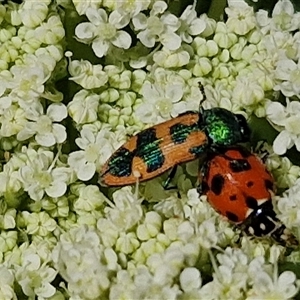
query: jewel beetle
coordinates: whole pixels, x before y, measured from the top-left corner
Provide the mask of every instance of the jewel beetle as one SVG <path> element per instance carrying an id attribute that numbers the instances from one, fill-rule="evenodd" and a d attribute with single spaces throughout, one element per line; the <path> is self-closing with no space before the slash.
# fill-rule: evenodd
<path id="1" fill-rule="evenodd" d="M 242 228 L 247 234 L 259 237 L 269 236 L 280 243 L 284 244 L 288 243 L 293 244 L 297 244 L 295 238 L 278 219 L 272 205 L 272 196 L 275 191 L 274 179 L 268 171 L 260 158 L 245 148 L 240 146 L 226 148 L 222 153 L 210 153 L 209 158 L 203 167 L 199 177 L 201 183 L 198 189 L 199 193 L 205 193 L 209 202 L 214 209 L 233 223 L 237 224 L 241 224 Z"/>
<path id="2" fill-rule="evenodd" d="M 206 110 L 201 108 L 197 111 L 189 111 L 181 114 L 177 117 L 146 129 L 131 137 L 128 141 L 115 151 L 105 164 L 100 172 L 99 184 L 109 186 L 122 186 L 144 181 L 153 178 L 174 167 L 181 163 L 190 161 L 195 159 L 206 153 L 209 149 L 211 151 L 219 147 L 229 146 L 248 141 L 250 137 L 250 131 L 245 117 L 239 114 L 235 114 L 223 108 L 218 107 Z M 199 86 L 204 96 L 202 102 L 206 99 L 203 86 Z"/>

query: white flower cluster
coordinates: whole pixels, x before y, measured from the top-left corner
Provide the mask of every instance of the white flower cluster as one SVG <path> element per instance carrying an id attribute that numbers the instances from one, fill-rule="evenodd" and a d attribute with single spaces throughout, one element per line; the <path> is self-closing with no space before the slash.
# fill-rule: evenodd
<path id="1" fill-rule="evenodd" d="M 204 83 L 208 100 L 203 103 L 204 109 L 219 106 L 249 118 L 253 115 L 267 120 L 278 133 L 272 146 L 264 146 L 268 153 L 265 163 L 274 176 L 278 190 L 274 205 L 279 218 L 299 238 L 300 168 L 284 155 L 293 146 L 300 152 L 299 96 L 300 16 L 289 0 L 279 0 L 270 16 L 264 9 L 256 12 L 242 1 L 228 1 L 226 22 L 216 21 L 205 15 L 197 16 L 196 2 L 175 15 L 170 1 L 154 0 L 121 0 L 27 1 L 20 4 L 0 4 L 0 218 L 0 299 L 91 299 L 294 299 L 299 291 L 299 281 L 293 271 L 279 271 L 278 266 L 289 260 L 299 264 L 299 251 L 293 249 L 289 259 L 284 248 L 269 241 L 244 237 L 209 205 L 205 196 L 198 194 L 195 188 L 199 162 L 192 162 L 179 167 L 173 181 L 179 189 L 166 191 L 162 186 L 164 175 L 133 188 L 111 189 L 97 186 L 97 173 L 114 151 L 135 133 L 190 110 L 198 110 L 202 97 L 198 82 Z"/>
<path id="2" fill-rule="evenodd" d="M 249 300 L 260 299 L 292 299 L 298 291 L 298 285 L 295 274 L 289 271 L 285 271 L 278 276 L 277 271 L 277 262 L 273 265 L 267 264 L 262 256 L 257 256 L 249 261 L 249 257 L 240 249 L 235 249 L 227 248 L 223 254 L 218 254 L 217 259 L 220 264 L 215 271 L 213 281 L 205 285 L 200 292 L 200 297 L 206 299 L 245 299 Z"/>

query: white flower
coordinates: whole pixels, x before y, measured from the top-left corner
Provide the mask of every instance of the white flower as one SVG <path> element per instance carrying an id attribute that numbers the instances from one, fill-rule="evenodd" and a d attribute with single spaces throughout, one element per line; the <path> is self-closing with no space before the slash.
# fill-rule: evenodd
<path id="1" fill-rule="evenodd" d="M 14 291 L 13 285 L 14 283 L 14 277 L 11 270 L 7 269 L 4 265 L 1 265 L 0 268 L 0 297 L 1 299 L 12 300 L 17 300 L 17 297 Z"/>
<path id="2" fill-rule="evenodd" d="M 214 278 L 213 281 L 209 282 L 202 287 L 200 291 L 200 299 L 213 300 L 219 299 L 236 300 L 244 299 L 244 291 L 246 287 L 246 282 L 247 276 L 246 274 L 238 273 L 233 272 L 233 270 L 229 268 L 221 265 L 218 269 L 218 274 L 214 274 Z"/>
<path id="3" fill-rule="evenodd" d="M 258 272 L 253 279 L 254 279 L 253 289 L 248 292 L 248 296 L 245 300 L 259 300 L 278 299 L 283 300 L 292 299 L 298 292 L 299 288 L 296 282 L 296 277 L 294 273 L 290 271 L 286 271 L 281 273 L 278 278 L 270 276 L 267 272 Z"/>
<path id="4" fill-rule="evenodd" d="M 101 7 L 102 5 L 102 0 L 95 1 L 93 0 L 72 0 L 73 5 L 74 3 L 75 8 L 79 15 L 81 15 L 85 14 L 87 9 L 90 8 L 97 9 Z"/>
<path id="5" fill-rule="evenodd" d="M 147 10 L 152 1 L 148 0 L 142 0 L 144 1 L 136 0 L 131 0 L 111 1 L 107 1 L 103 0 L 107 3 L 111 4 L 113 6 L 114 4 L 114 7 L 110 7 L 112 11 L 113 10 L 118 10 L 121 14 L 125 16 L 126 15 L 131 18 L 137 15 L 140 11 Z"/>
<path id="6" fill-rule="evenodd" d="M 45 211 L 47 211 L 52 218 L 56 218 L 58 217 L 65 218 L 69 217 L 70 209 L 68 201 L 68 196 L 66 195 L 67 196 L 55 197 L 57 198 L 44 197 L 42 202 L 42 206 Z"/>
<path id="7" fill-rule="evenodd" d="M 276 201 L 278 212 L 278 217 L 288 228 L 295 229 L 297 230 L 300 226 L 300 179 L 298 178 L 294 185 L 284 192 L 282 196 L 276 196 Z"/>
<path id="8" fill-rule="evenodd" d="M 271 18 L 268 17 L 268 12 L 265 10 L 259 10 L 256 14 L 256 16 L 258 23 L 262 28 L 262 32 L 264 33 L 276 31 L 286 31 L 290 32 L 299 29 L 300 16 L 299 12 L 295 13 L 294 7 L 292 2 L 288 0 L 282 0 L 278 1 L 274 7 Z"/>
<path id="9" fill-rule="evenodd" d="M 162 221 L 160 215 L 153 211 L 152 211 L 145 213 L 145 219 L 143 224 L 140 224 L 137 228 L 137 237 L 141 240 L 147 240 L 151 238 L 156 236 L 160 231 L 162 223 Z"/>
<path id="10" fill-rule="evenodd" d="M 201 275 L 198 269 L 197 269 L 193 267 L 188 267 L 183 270 L 180 275 L 179 278 L 181 288 L 184 292 L 188 292 L 193 290 L 195 289 L 199 289 L 201 286 L 202 282 Z"/>
<path id="11" fill-rule="evenodd" d="M 125 187 L 119 190 L 118 190 L 113 193 L 113 201 L 114 205 L 111 207 L 106 207 L 105 212 L 106 218 L 112 222 L 120 232 L 126 231 L 131 228 L 139 222 L 140 222 L 143 216 L 143 212 L 141 204 L 141 200 L 136 199 L 136 196 L 132 193 L 131 188 Z"/>
<path id="12" fill-rule="evenodd" d="M 4 112 L 0 117 L 0 135 L 3 137 L 9 137 L 16 134 L 24 128 L 28 122 L 26 118 L 25 111 L 17 105 L 12 104 L 8 109 L 4 110 Z"/>
<path id="13" fill-rule="evenodd" d="M 180 293 L 179 289 L 177 285 L 170 282 L 167 283 L 159 282 L 145 265 L 138 265 L 136 268 L 131 266 L 132 271 L 124 270 L 118 272 L 117 279 L 116 277 L 117 282 L 112 284 L 110 299 L 163 299 L 174 300 L 179 298 Z"/>
<path id="14" fill-rule="evenodd" d="M 50 217 L 47 213 L 43 211 L 38 213 L 30 213 L 26 211 L 24 211 L 22 215 L 24 219 L 27 226 L 26 231 L 29 235 L 38 235 L 44 237 L 46 237 L 57 228 L 57 225 L 55 220 Z"/>
<path id="15" fill-rule="evenodd" d="M 78 194 L 78 199 L 75 200 L 73 205 L 77 213 L 79 212 L 77 211 L 87 212 L 91 212 L 99 209 L 107 199 L 104 195 L 100 192 L 98 187 L 94 185 L 90 185 L 78 184 L 76 185 L 72 185 L 72 191 L 76 189 L 76 194 Z"/>
<path id="16" fill-rule="evenodd" d="M 82 86 L 83 88 L 88 89 L 98 88 L 104 85 L 108 80 L 108 76 L 104 70 L 103 72 L 103 68 L 102 65 L 92 65 L 89 61 L 85 60 L 74 60 L 69 63 L 69 67 L 68 69 L 72 77 L 68 79 L 71 80 Z"/>
<path id="17" fill-rule="evenodd" d="M 15 228 L 16 224 L 16 210 L 11 208 L 9 210 L 8 208 L 6 212 L 1 214 L 0 217 L 0 224 L 1 228 L 6 229 L 11 229 Z"/>
<path id="18" fill-rule="evenodd" d="M 279 61 L 277 64 L 275 72 L 275 79 L 276 77 L 278 83 L 274 88 L 274 90 L 279 90 L 287 97 L 298 96 L 296 97 L 300 98 L 300 62 L 299 60 L 297 64 L 291 59 L 286 58 Z"/>
<path id="19" fill-rule="evenodd" d="M 66 192 L 67 186 L 66 182 L 70 179 L 70 170 L 64 167 L 54 167 L 55 162 L 57 158 L 53 159 L 53 152 L 49 151 L 41 151 L 37 152 L 31 148 L 27 150 L 28 159 L 25 166 L 22 166 L 19 171 L 19 177 L 24 187 L 24 190 L 28 192 L 29 196 L 36 201 L 43 199 L 44 193 L 51 197 L 58 197 L 62 196 Z"/>
<path id="20" fill-rule="evenodd" d="M 18 239 L 18 232 L 14 230 L 2 230 L 2 232 L 0 235 L 0 246 L 1 250 L 0 250 L 3 255 L 6 255 L 16 247 L 17 247 Z M 9 229 L 11 229 L 10 227 Z M 16 216 L 15 217 L 16 219 Z M 15 220 L 14 221 L 15 223 Z"/>
<path id="21" fill-rule="evenodd" d="M 274 129 L 280 130 L 280 132 L 273 142 L 273 148 L 275 153 L 281 155 L 285 153 L 290 148 L 295 145 L 298 151 L 300 151 L 300 121 L 299 117 L 300 111 L 300 103 L 297 101 L 291 101 L 291 103 L 288 98 L 286 99 L 287 103 L 285 108 L 281 103 L 277 102 L 269 102 L 266 109 L 267 120 L 276 128 Z"/>
<path id="22" fill-rule="evenodd" d="M 62 23 L 59 17 L 55 15 L 50 17 L 49 18 L 46 23 L 42 23 L 39 27 L 35 29 L 35 37 L 39 39 L 41 43 L 46 44 L 53 45 L 58 43 L 62 40 L 65 35 L 65 31 Z"/>
<path id="23" fill-rule="evenodd" d="M 213 40 L 215 41 L 220 48 L 228 49 L 230 48 L 238 42 L 238 37 L 232 32 L 229 29 L 226 25 L 226 24 L 222 22 L 218 22 Z"/>
<path id="24" fill-rule="evenodd" d="M 184 213 L 185 218 L 189 218 L 190 222 L 198 226 L 204 222 L 206 220 L 211 220 L 217 215 L 215 211 L 207 201 L 206 196 L 201 196 L 199 200 L 199 195 L 196 189 L 190 189 L 187 194 L 188 199 L 186 204 L 185 202 L 183 207 Z"/>
<path id="25" fill-rule="evenodd" d="M 193 40 L 192 36 L 198 35 L 205 30 L 206 26 L 206 22 L 203 20 L 199 18 L 197 18 L 197 14 L 193 6 L 189 4 L 183 12 L 179 19 L 180 21 L 180 26 L 177 32 L 178 32 L 183 42 L 187 43 L 191 43 Z"/>
<path id="26" fill-rule="evenodd" d="M 22 266 L 17 266 L 16 277 L 17 282 L 21 287 L 25 295 L 32 297 L 39 296 L 37 297 L 48 298 L 54 295 L 56 291 L 55 287 L 51 283 L 54 279 L 57 273 L 57 271 L 43 263 L 38 255 L 33 253 L 26 255 L 23 259 Z"/>
<path id="27" fill-rule="evenodd" d="M 121 232 L 119 237 L 116 242 L 116 250 L 127 255 L 132 253 L 140 246 L 140 242 L 134 232 L 131 232 L 127 233 Z"/>
<path id="28" fill-rule="evenodd" d="M 118 11 L 114 11 L 110 13 L 109 17 L 104 9 L 99 9 L 97 10 L 89 7 L 86 11 L 87 18 L 89 19 L 90 23 L 87 22 L 79 24 L 76 28 L 75 31 L 76 36 L 83 42 L 88 43 L 92 42 L 92 48 L 94 52 L 98 57 L 102 57 L 106 55 L 112 45 L 120 48 L 127 49 L 131 46 L 131 39 L 130 35 L 126 31 L 118 30 L 126 26 L 128 22 L 123 20 L 122 17 Z"/>
<path id="29" fill-rule="evenodd" d="M 203 221 L 198 228 L 196 233 L 198 242 L 199 242 L 202 247 L 206 249 L 209 249 L 216 246 L 218 241 L 218 233 L 213 218 Z"/>
<path id="30" fill-rule="evenodd" d="M 162 1 L 156 1 L 153 5 L 152 9 L 148 18 L 144 13 L 140 13 L 134 17 L 133 17 L 132 21 L 136 31 L 141 31 L 137 34 L 137 38 L 147 47 L 150 48 L 154 47 L 155 43 L 158 42 L 162 43 L 167 49 L 171 50 L 175 50 L 179 48 L 181 44 L 181 40 L 180 36 L 175 33 L 180 26 L 180 22 L 178 18 L 174 15 L 168 12 L 164 13 L 167 8 L 167 4 Z"/>
<path id="31" fill-rule="evenodd" d="M 256 56 L 259 60 L 262 65 L 271 70 L 278 68 L 278 70 L 275 74 L 276 77 L 279 76 L 277 82 L 277 83 L 281 81 L 280 76 L 280 72 L 283 66 L 278 66 L 278 63 L 282 60 L 284 61 L 290 59 L 297 59 L 298 45 L 298 41 L 297 43 L 298 38 L 296 35 L 292 36 L 291 34 L 286 32 L 277 31 L 271 34 L 264 35 L 261 41 L 261 46 L 263 46 L 267 52 L 262 56 Z M 262 60 L 266 58 L 266 61 Z M 279 74 L 276 73 L 279 71 Z M 272 73 L 273 77 L 273 72 Z"/>
<path id="32" fill-rule="evenodd" d="M 132 274 L 132 270 L 129 271 L 127 268 L 126 270 L 123 269 L 119 271 L 118 272 L 114 280 L 111 284 L 109 296 L 109 299 L 133 299 L 137 297 L 137 292 L 136 287 L 133 281 Z"/>
<path id="33" fill-rule="evenodd" d="M 98 171 L 102 165 L 103 166 L 106 161 L 113 152 L 115 144 L 119 144 L 116 138 L 116 135 L 111 132 L 109 127 L 104 127 L 97 133 L 92 132 L 89 128 L 84 127 L 81 131 L 81 137 L 76 139 L 76 144 L 83 150 L 76 151 L 69 154 L 68 162 L 70 166 L 74 169 L 78 178 L 85 181 L 91 179 L 97 169 Z"/>
<path id="34" fill-rule="evenodd" d="M 92 93 L 83 89 L 82 89 L 74 95 L 72 101 L 68 103 L 68 112 L 72 119 L 78 124 L 92 123 L 98 119 L 97 113 L 100 97 L 100 95 Z"/>
<path id="35" fill-rule="evenodd" d="M 23 103 L 31 103 L 44 93 L 44 84 L 49 78 L 51 74 L 42 62 L 34 63 L 33 61 L 34 65 L 14 65 L 10 70 L 13 76 L 10 82 L 9 88 L 12 90 L 11 95 L 19 99 L 20 106 Z M 55 65 L 55 60 L 49 56 L 49 62 L 48 67 Z"/>
<path id="36" fill-rule="evenodd" d="M 60 236 L 60 240 L 53 251 L 53 260 L 60 274 L 67 281 L 69 293 L 75 297 L 83 299 L 96 299 L 103 298 L 109 287 L 115 272 L 119 269 L 117 262 L 117 254 L 110 248 L 106 248 L 101 244 L 100 239 L 95 230 L 87 229 L 86 225 L 81 227 L 74 228 Z"/>
<path id="37" fill-rule="evenodd" d="M 232 97 L 231 101 L 242 109 L 252 109 L 257 108 L 260 103 L 264 100 L 265 94 L 260 82 L 255 79 L 257 78 L 253 78 L 249 76 L 238 76 L 236 80 L 235 86 L 232 92 Z"/>
<path id="38" fill-rule="evenodd" d="M 218 254 L 217 258 L 220 264 L 217 268 L 216 262 L 213 263 L 214 267 L 213 281 L 210 282 L 203 286 L 200 291 L 201 299 L 232 299 L 236 300 L 243 299 L 243 297 L 247 287 L 247 281 L 249 280 L 249 276 L 247 273 L 248 265 L 249 263 L 246 255 L 239 249 L 233 249 L 229 247 L 225 249 L 224 254 Z M 214 258 L 211 253 L 211 259 L 214 260 Z"/>
<path id="39" fill-rule="evenodd" d="M 184 265 L 185 256 L 183 250 L 179 245 L 177 246 L 171 244 L 164 252 L 158 253 L 153 253 L 147 260 L 147 265 L 152 274 L 154 275 L 153 278 L 154 283 L 163 286 L 171 283 L 173 278 L 178 276 L 181 270 Z"/>
<path id="40" fill-rule="evenodd" d="M 148 81 L 146 81 L 143 85 L 141 92 L 144 98 L 144 103 L 140 104 L 135 112 L 139 119 L 145 123 L 152 123 L 156 124 L 177 116 L 186 110 L 186 106 L 185 102 L 181 101 L 184 93 L 184 84 L 183 80 L 179 77 L 174 76 L 174 79 L 171 75 L 171 78 L 166 78 L 168 82 L 159 81 L 153 84 Z"/>
<path id="41" fill-rule="evenodd" d="M 178 68 L 188 64 L 190 60 L 190 56 L 188 52 L 180 48 L 174 51 L 171 51 L 164 47 L 163 48 L 163 49 L 154 53 L 153 58 L 154 61 L 158 66 L 166 68 L 174 68 L 174 67 Z"/>
<path id="42" fill-rule="evenodd" d="M 255 16 L 254 15 L 253 8 L 249 6 L 244 2 L 230 1 L 230 4 L 228 8 L 225 8 L 225 11 L 228 16 L 228 21 L 227 19 L 226 24 L 231 31 L 239 35 L 245 35 L 254 28 L 255 28 L 256 24 Z"/>
<path id="43" fill-rule="evenodd" d="M 12 97 L 8 96 L 3 96 L 1 97 L 0 98 L 0 113 L 2 116 L 11 105 L 12 103 Z"/>
<path id="44" fill-rule="evenodd" d="M 276 183 L 276 187 L 280 188 L 281 189 L 285 189 L 290 187 L 294 185 L 296 181 L 300 174 L 300 167 L 297 165 L 292 164 L 292 162 L 286 157 L 281 157 L 278 155 L 274 153 L 269 153 L 272 151 L 267 150 L 269 154 L 267 159 L 265 163 L 267 167 L 271 172 L 275 179 Z"/>
<path id="45" fill-rule="evenodd" d="M 277 30 L 284 31 L 293 31 L 299 29 L 300 14 L 299 13 L 295 13 L 294 7 L 292 2 L 288 0 L 281 0 L 276 3 L 276 4 L 273 10 L 272 15 L 272 19 Z"/>
<path id="46" fill-rule="evenodd" d="M 25 114 L 27 118 L 34 122 L 27 122 L 23 130 L 20 131 L 17 135 L 17 139 L 21 141 L 25 140 L 29 138 L 34 135 L 37 143 L 42 146 L 50 147 L 56 144 L 60 144 L 64 142 L 67 137 L 66 130 L 64 126 L 53 122 L 60 122 L 67 117 L 67 109 L 65 105 L 60 103 L 54 103 L 50 105 L 47 109 L 46 115 L 44 115 L 43 106 L 37 101 L 34 106 L 32 106 L 31 110 L 27 110 Z"/>
<path id="47" fill-rule="evenodd" d="M 25 1 L 23 5 L 21 7 L 19 13 L 23 24 L 28 27 L 32 28 L 36 27 L 42 23 L 44 21 L 48 14 L 48 8 L 47 3 L 41 1 L 37 3 L 34 1 Z"/>
<path id="48" fill-rule="evenodd" d="M 114 224 L 112 220 L 108 220 L 107 218 L 99 218 L 97 222 L 97 227 L 99 234 L 101 237 L 102 244 L 106 247 L 112 247 L 116 245 L 117 241 L 120 236 L 122 237 L 122 232 L 119 233 L 119 228 Z M 120 247 L 120 244 L 118 244 L 118 247 Z M 124 231 L 123 234 L 124 236 Z"/>

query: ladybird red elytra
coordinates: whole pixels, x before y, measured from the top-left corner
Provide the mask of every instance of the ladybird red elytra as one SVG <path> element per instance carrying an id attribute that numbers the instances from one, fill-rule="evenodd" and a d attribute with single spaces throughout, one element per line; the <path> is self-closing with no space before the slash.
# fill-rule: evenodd
<path id="1" fill-rule="evenodd" d="M 250 130 L 244 116 L 233 113 L 223 108 L 218 107 L 206 110 L 201 108 L 199 112 L 195 111 L 189 111 L 182 114 L 177 117 L 144 130 L 132 137 L 123 145 L 115 151 L 101 169 L 99 179 L 99 184 L 107 186 L 124 186 L 151 179 L 176 166 L 181 163 L 187 162 L 196 159 L 207 152 L 220 147 L 228 146 L 248 141 L 250 136 Z M 205 95 L 203 90 L 204 100 Z"/>
<path id="2" fill-rule="evenodd" d="M 258 237 L 270 236 L 280 243 L 294 245 L 298 244 L 295 238 L 278 219 L 273 209 L 272 196 L 275 192 L 274 179 L 260 158 L 243 147 L 238 146 L 225 149 L 220 153 L 210 153 L 209 158 L 199 174 L 199 178 L 201 183 L 198 189 L 199 193 L 205 193 L 209 202 L 216 211 L 233 223 L 240 224 L 243 230 L 248 234 Z"/>

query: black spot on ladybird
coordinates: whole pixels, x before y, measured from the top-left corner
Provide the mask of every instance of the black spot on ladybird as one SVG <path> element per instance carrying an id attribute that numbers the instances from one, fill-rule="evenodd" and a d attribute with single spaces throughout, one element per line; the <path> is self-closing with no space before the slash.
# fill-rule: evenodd
<path id="1" fill-rule="evenodd" d="M 224 177 L 220 174 L 216 174 L 212 179 L 211 186 L 211 191 L 216 195 L 220 195 L 223 189 L 225 181 Z"/>
<path id="2" fill-rule="evenodd" d="M 248 188 L 252 187 L 254 184 L 254 182 L 252 181 L 248 181 L 246 184 Z"/>
<path id="3" fill-rule="evenodd" d="M 235 194 L 231 195 L 230 194 L 229 200 L 232 201 L 236 201 L 237 199 L 237 195 Z"/>
<path id="4" fill-rule="evenodd" d="M 230 161 L 229 166 L 231 170 L 233 173 L 237 173 L 247 171 L 251 169 L 251 165 L 249 163 L 246 159 L 235 159 Z"/>
<path id="5" fill-rule="evenodd" d="M 258 205 L 258 203 L 256 199 L 250 196 L 247 196 L 245 200 L 247 207 L 253 209 L 257 209 Z"/>
<path id="6" fill-rule="evenodd" d="M 265 180 L 265 186 L 267 190 L 273 190 L 274 188 L 273 182 L 269 180 Z"/>
<path id="7" fill-rule="evenodd" d="M 231 221 L 234 222 L 238 222 L 238 216 L 235 214 L 231 212 L 227 211 L 226 213 L 226 217 Z"/>

